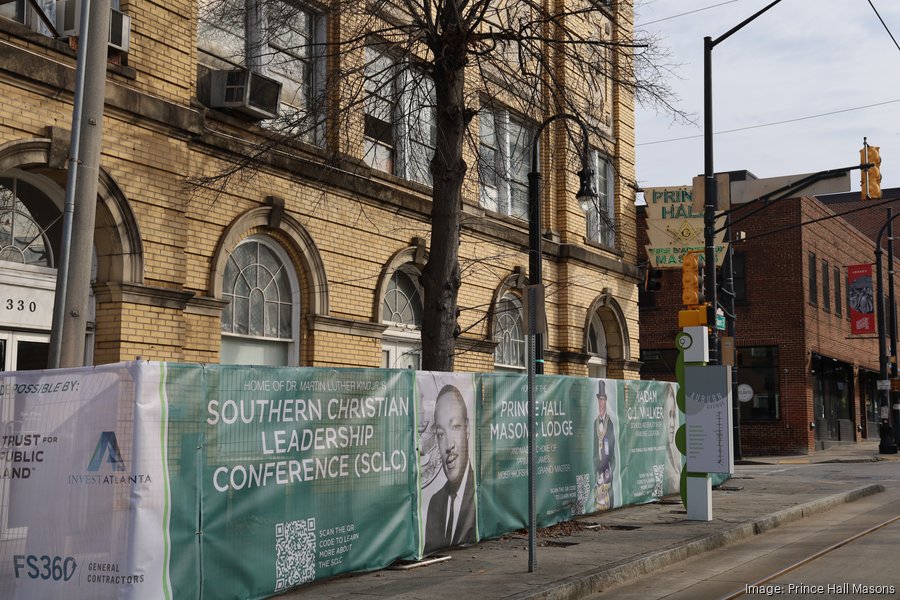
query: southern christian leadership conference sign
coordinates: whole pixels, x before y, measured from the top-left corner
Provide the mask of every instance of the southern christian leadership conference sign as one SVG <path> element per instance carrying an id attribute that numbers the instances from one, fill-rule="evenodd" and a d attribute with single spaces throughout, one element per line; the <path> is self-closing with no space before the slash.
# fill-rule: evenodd
<path id="1" fill-rule="evenodd" d="M 710 366 L 685 366 L 685 395 L 687 450 L 687 468 L 689 472 L 702 473 L 733 473 L 734 467 L 732 450 L 733 444 L 732 415 L 730 397 L 731 388 L 730 367 L 725 365 L 714 365 Z"/>

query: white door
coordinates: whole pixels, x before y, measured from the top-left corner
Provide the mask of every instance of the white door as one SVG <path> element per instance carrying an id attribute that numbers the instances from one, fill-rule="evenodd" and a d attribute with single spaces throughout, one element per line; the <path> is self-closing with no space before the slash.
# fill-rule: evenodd
<path id="1" fill-rule="evenodd" d="M 382 368 L 407 368 L 415 370 L 420 370 L 421 358 L 419 348 L 419 343 L 404 342 L 387 340 L 382 340 Z"/>
<path id="2" fill-rule="evenodd" d="M 0 371 L 18 371 L 47 369 L 47 365 L 49 349 L 49 335 L 45 334 L 21 333 L 5 331 L 0 331 Z"/>

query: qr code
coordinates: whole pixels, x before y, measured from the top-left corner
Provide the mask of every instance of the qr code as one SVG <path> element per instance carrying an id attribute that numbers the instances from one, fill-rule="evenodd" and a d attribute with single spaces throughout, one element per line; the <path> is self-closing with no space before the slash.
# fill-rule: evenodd
<path id="1" fill-rule="evenodd" d="M 589 474 L 581 474 L 576 476 L 576 498 L 577 506 L 586 512 L 590 512 L 588 505 L 590 498 L 591 487 Z"/>
<path id="2" fill-rule="evenodd" d="M 315 574 L 316 527 L 314 518 L 276 524 L 276 581 L 275 592 L 283 590 L 313 581 Z"/>
<path id="3" fill-rule="evenodd" d="M 653 465 L 653 471 L 654 481 L 655 483 L 653 493 L 653 498 L 658 498 L 663 496 L 664 482 L 664 473 L 665 469 L 664 465 Z"/>

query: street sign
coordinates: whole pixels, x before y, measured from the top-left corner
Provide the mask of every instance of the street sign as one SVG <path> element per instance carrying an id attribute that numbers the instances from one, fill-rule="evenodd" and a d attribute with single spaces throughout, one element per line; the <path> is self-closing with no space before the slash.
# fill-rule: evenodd
<path id="1" fill-rule="evenodd" d="M 717 330 L 723 331 L 726 329 L 726 325 L 725 316 L 721 314 L 717 314 L 716 319 L 716 326 Z"/>
<path id="2" fill-rule="evenodd" d="M 877 391 L 890 391 L 891 387 L 891 380 L 877 380 Z"/>
<path id="3" fill-rule="evenodd" d="M 687 451 L 687 471 L 694 473 L 734 473 L 731 391 L 731 368 L 723 365 L 700 366 L 684 365 L 684 375 Z"/>

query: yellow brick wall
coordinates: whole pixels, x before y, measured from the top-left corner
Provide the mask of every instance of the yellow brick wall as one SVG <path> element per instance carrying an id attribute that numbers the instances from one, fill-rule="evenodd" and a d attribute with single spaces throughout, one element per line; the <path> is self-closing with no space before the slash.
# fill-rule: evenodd
<path id="1" fill-rule="evenodd" d="M 409 246 L 414 237 L 430 238 L 429 218 L 387 203 L 363 201 L 349 192 L 268 168 L 248 178 L 234 178 L 221 190 L 187 184 L 189 178 L 221 172 L 229 164 L 203 144 L 192 141 L 186 133 L 117 108 L 107 110 L 101 164 L 119 186 L 137 222 L 143 255 L 142 285 L 163 290 L 183 290 L 201 297 L 210 294 L 210 274 L 218 247 L 229 225 L 247 210 L 264 206 L 267 195 L 283 197 L 285 212 L 304 226 L 317 248 L 327 277 L 331 317 L 364 323 L 380 320 L 375 293 L 383 268 L 395 253 Z M 218 360 L 220 325 L 218 317 L 147 299 L 146 303 L 103 301 L 97 307 L 95 362 L 141 359 L 212 362 Z M 196 3 L 178 0 L 170 2 L 122 2 L 133 19 L 132 51 L 127 62 L 137 76 L 126 84 L 138 92 L 188 106 L 196 95 Z M 587 308 L 607 287 L 623 311 L 631 340 L 629 361 L 638 360 L 637 289 L 633 281 L 599 267 L 544 259 L 550 351 L 582 353 Z M 528 267 L 525 245 L 464 228 L 460 256 L 465 275 L 459 297 L 463 337 L 469 340 L 492 339 L 488 314 L 497 287 L 517 267 Z M 4 101 L 0 105 L 0 144 L 42 136 L 47 125 L 71 127 L 70 95 L 30 82 L 18 81 L 0 72 Z M 597 255 L 629 264 L 635 261 L 633 97 L 620 89 L 615 95 L 616 170 L 616 202 L 621 256 L 602 249 L 592 249 Z M 305 330 L 300 362 L 318 366 L 381 366 L 381 341 L 375 333 L 352 334 Z M 584 217 L 573 196 L 577 178 L 558 178 L 547 170 L 544 216 L 563 242 L 583 246 Z M 455 367 L 463 372 L 492 370 L 493 354 L 482 350 L 459 351 Z M 355 157 L 361 157 L 361 119 L 341 131 L 341 147 Z M 467 147 L 466 204 L 478 205 L 477 162 Z M 545 149 L 545 159 L 570 160 L 578 151 L 557 134 L 554 147 Z M 585 374 L 585 365 L 547 363 L 547 373 Z M 311 281 L 299 272 L 303 294 L 302 314 L 308 307 Z M 371 176 L 388 190 L 403 183 L 376 173 Z M 463 221 L 492 220 L 475 212 Z M 286 235 L 274 236 L 291 252 Z M 243 234 L 271 233 L 259 228 Z M 477 118 L 470 125 L 477 139 Z M 525 232 L 524 223 L 510 227 Z M 62 171 L 53 176 L 63 184 Z"/>

